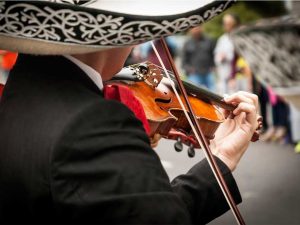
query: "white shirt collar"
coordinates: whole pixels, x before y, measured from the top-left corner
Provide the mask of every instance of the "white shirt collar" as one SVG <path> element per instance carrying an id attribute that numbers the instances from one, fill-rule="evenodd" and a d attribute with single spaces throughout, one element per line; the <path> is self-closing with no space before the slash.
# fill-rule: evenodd
<path id="1" fill-rule="evenodd" d="M 91 67 L 87 65 L 79 60 L 70 55 L 64 55 L 64 57 L 65 57 L 71 61 L 75 64 L 86 73 L 87 76 L 94 82 L 97 87 L 101 90 L 103 89 L 103 83 L 101 75 L 95 70 Z"/>

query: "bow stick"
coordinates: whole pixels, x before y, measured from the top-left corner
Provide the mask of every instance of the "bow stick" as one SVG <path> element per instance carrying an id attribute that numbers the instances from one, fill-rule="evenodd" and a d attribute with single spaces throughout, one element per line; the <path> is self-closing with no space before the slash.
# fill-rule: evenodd
<path id="1" fill-rule="evenodd" d="M 209 164 L 216 179 L 231 210 L 236 220 L 238 225 L 245 225 L 244 220 L 231 194 L 222 174 L 217 164 L 211 151 L 208 143 L 202 131 L 189 101 L 187 93 L 180 78 L 179 74 L 176 68 L 172 57 L 166 43 L 165 39 L 161 37 L 160 42 L 167 57 L 169 63 L 175 76 L 180 91 L 186 104 L 187 110 L 185 107 L 168 72 L 154 44 L 152 40 L 151 44 L 153 49 L 165 73 L 171 84 L 171 86 L 178 100 L 189 123 L 193 131 L 196 138 L 200 145 Z"/>

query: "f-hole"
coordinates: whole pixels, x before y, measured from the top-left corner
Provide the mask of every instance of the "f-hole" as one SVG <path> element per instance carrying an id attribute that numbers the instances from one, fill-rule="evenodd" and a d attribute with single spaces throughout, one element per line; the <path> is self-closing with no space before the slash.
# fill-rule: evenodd
<path id="1" fill-rule="evenodd" d="M 167 99 L 162 99 L 159 98 L 155 99 L 155 102 L 161 103 L 165 103 L 166 104 L 171 102 L 171 98 Z"/>

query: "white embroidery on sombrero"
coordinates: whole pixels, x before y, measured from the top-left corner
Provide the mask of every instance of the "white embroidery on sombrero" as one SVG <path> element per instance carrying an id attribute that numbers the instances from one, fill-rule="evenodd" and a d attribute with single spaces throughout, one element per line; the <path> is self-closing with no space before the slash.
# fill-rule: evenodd
<path id="1" fill-rule="evenodd" d="M 204 22 L 217 15 L 226 9 L 231 2 L 229 1 L 205 11 L 202 15 L 192 15 L 188 17 L 179 18 L 172 21 L 164 20 L 160 22 L 148 21 L 137 21 L 125 22 L 125 18 L 121 16 L 117 17 L 110 15 L 99 14 L 95 16 L 87 12 L 69 9 L 53 9 L 49 6 L 37 7 L 29 3 L 16 3 L 6 7 L 4 1 L 0 6 L 0 34 L 13 37 L 55 42 L 61 42 L 65 44 L 79 44 L 98 47 L 103 46 L 115 46 L 134 45 L 148 40 L 152 40 L 164 36 L 168 36 L 180 32 Z"/>

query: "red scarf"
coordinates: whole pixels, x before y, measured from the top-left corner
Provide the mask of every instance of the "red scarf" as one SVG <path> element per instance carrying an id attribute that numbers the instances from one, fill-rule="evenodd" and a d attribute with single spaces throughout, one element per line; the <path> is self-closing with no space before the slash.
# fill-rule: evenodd
<path id="1" fill-rule="evenodd" d="M 143 108 L 139 100 L 135 97 L 130 89 L 124 86 L 120 85 L 106 85 L 103 90 L 104 96 L 107 99 L 111 99 L 116 100 L 122 103 L 128 107 L 143 124 L 143 126 L 145 130 L 148 135 L 150 134 L 150 127 Z"/>
<path id="2" fill-rule="evenodd" d="M 2 84 L 0 84 L 0 99 L 3 93 L 4 85 Z"/>

